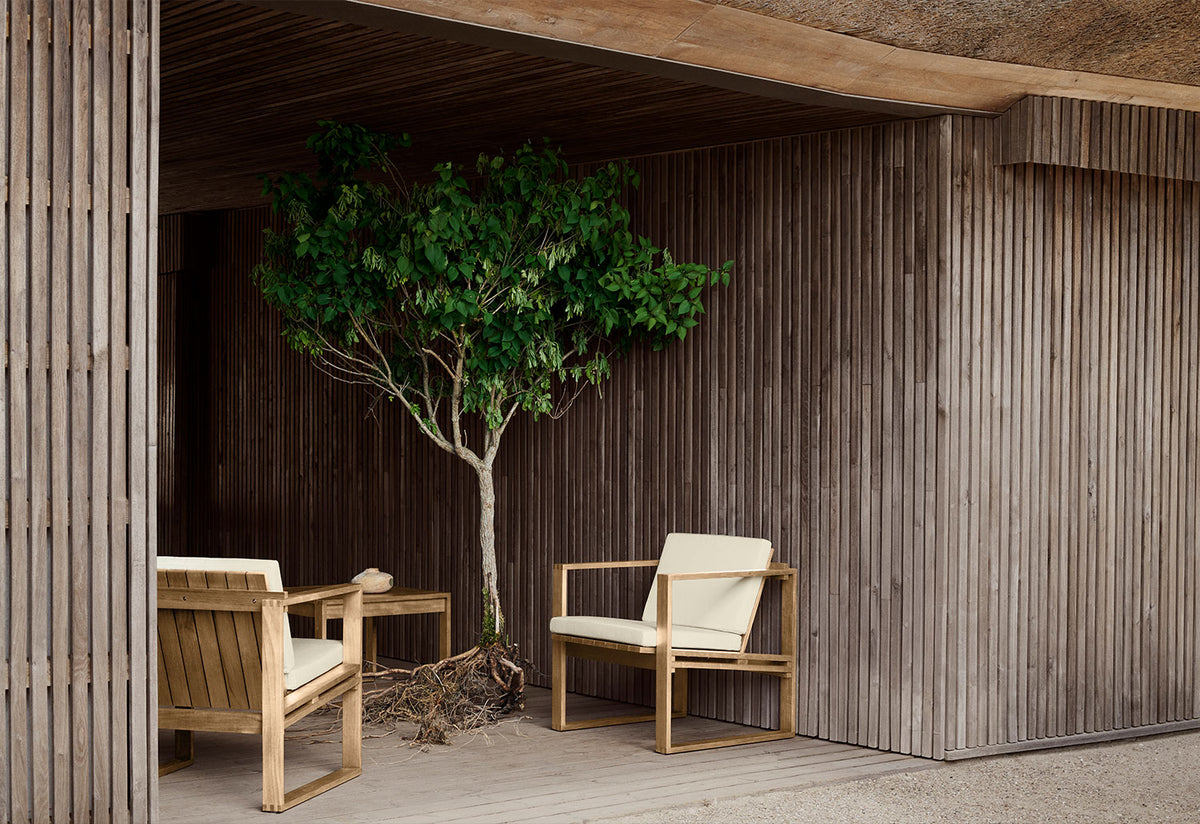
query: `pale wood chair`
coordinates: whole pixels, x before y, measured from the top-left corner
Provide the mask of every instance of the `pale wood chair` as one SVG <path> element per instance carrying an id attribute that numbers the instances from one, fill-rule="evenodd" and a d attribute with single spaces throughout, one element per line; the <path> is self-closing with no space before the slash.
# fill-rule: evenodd
<path id="1" fill-rule="evenodd" d="M 162 557 L 158 558 L 159 728 L 175 730 L 175 758 L 160 766 L 160 777 L 192 764 L 194 757 L 194 731 L 232 732 L 262 735 L 263 765 L 262 810 L 279 813 L 361 774 L 362 708 L 361 652 L 362 586 L 350 584 L 308 590 L 290 597 L 282 586 L 278 563 L 270 560 Z M 338 697 L 342 697 L 342 768 L 284 793 L 284 729 Z M 341 600 L 344 614 L 343 641 L 291 638 L 286 612 L 290 605 L 328 599 Z"/>
<path id="2" fill-rule="evenodd" d="M 769 561 L 774 551 L 767 540 L 726 536 L 673 533 L 668 536 L 659 560 L 555 564 L 553 615 L 550 625 L 553 645 L 552 678 L 552 729 L 569 730 L 655 720 L 655 751 L 666 754 L 788 738 L 796 734 L 797 569 Z M 764 673 L 780 678 L 780 728 L 675 744 L 672 739 L 672 718 L 686 715 L 688 671 L 695 669 L 733 670 Z M 574 721 L 566 719 L 567 662 L 570 657 L 613 662 L 655 671 L 656 697 L 654 713 Z M 657 566 L 657 571 L 640 620 L 592 616 L 567 616 L 568 576 L 572 571 Z M 745 650 L 767 579 L 781 581 L 782 601 L 779 653 L 750 653 Z"/>

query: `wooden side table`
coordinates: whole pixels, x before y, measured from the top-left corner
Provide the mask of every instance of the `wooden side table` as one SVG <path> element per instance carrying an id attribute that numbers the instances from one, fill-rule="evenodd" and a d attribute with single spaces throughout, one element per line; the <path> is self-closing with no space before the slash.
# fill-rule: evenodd
<path id="1" fill-rule="evenodd" d="M 381 616 L 421 614 L 439 614 L 439 655 L 442 660 L 451 656 L 451 594 L 447 592 L 436 592 L 404 587 L 394 587 L 386 592 L 363 594 L 363 660 L 377 661 L 377 640 L 374 619 Z M 289 606 L 289 612 L 314 618 L 317 638 L 326 638 L 326 621 L 343 619 L 342 601 L 326 602 L 310 602 Z M 322 587 L 288 587 L 289 595 Z"/>

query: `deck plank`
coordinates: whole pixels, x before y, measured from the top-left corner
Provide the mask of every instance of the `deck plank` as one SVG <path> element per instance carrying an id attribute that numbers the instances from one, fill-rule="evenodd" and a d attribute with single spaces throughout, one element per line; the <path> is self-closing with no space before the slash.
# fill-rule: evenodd
<path id="1" fill-rule="evenodd" d="M 578 821 L 647 811 L 721 797 L 809 786 L 937 766 L 939 762 L 802 737 L 760 744 L 667 756 L 655 753 L 652 723 L 557 733 L 549 729 L 549 690 L 530 688 L 525 717 L 477 735 L 460 736 L 452 746 L 421 750 L 394 736 L 364 740 L 364 775 L 279 817 L 318 824 L 399 821 Z M 196 765 L 161 779 L 161 818 L 174 824 L 262 821 L 258 808 L 261 774 L 259 740 L 252 736 L 201 734 L 196 737 Z M 311 744 L 289 732 L 286 783 L 291 787 L 317 775 L 341 755 L 335 731 Z M 680 736 L 697 737 L 726 733 L 730 725 L 697 717 L 677 720 Z M 579 716 L 630 711 L 626 706 L 572 695 L 572 712 Z M 302 729 L 318 731 L 333 724 L 314 716 Z"/>

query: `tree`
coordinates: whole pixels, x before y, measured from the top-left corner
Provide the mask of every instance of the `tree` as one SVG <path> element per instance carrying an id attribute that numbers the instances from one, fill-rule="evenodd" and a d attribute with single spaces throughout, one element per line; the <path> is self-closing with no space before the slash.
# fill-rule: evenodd
<path id="1" fill-rule="evenodd" d="M 608 163 L 590 175 L 572 177 L 558 150 L 524 145 L 511 158 L 480 156 L 472 181 L 452 163 L 438 165 L 429 184 L 406 186 L 387 154 L 409 138 L 375 133 L 360 126 L 324 122 L 308 142 L 320 165 L 315 177 L 298 172 L 267 180 L 265 190 L 286 220 L 284 232 L 267 232 L 264 259 L 253 274 L 266 299 L 283 313 L 287 343 L 309 354 L 327 373 L 342 380 L 368 385 L 386 398 L 400 402 L 428 439 L 470 465 L 478 477 L 480 500 L 479 530 L 485 601 L 482 646 L 505 637 L 496 557 L 493 467 L 504 432 L 518 411 L 560 416 L 583 388 L 609 377 L 611 360 L 640 340 L 659 350 L 697 325 L 705 286 L 728 282 L 730 262 L 715 271 L 698 264 L 676 263 L 669 252 L 630 232 L 628 212 L 618 201 L 623 189 L 639 182 L 625 163 Z M 470 443 L 467 418 L 482 418 L 482 442 Z"/>

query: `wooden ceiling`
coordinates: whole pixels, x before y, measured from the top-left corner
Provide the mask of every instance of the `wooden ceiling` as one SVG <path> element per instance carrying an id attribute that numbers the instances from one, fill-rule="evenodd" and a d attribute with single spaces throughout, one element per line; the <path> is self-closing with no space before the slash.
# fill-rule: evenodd
<path id="1" fill-rule="evenodd" d="M 161 71 L 160 210 L 164 213 L 250 206 L 263 202 L 257 175 L 311 166 L 304 142 L 321 118 L 358 122 L 376 129 L 409 132 L 414 145 L 396 156 L 409 177 L 418 177 L 442 160 L 470 163 L 478 153 L 511 150 L 524 141 L 548 137 L 562 145 L 571 161 L 585 162 L 826 130 L 893 119 L 893 115 L 810 106 L 636 73 L 369 28 L 216 0 L 163 2 L 161 25 Z"/>

